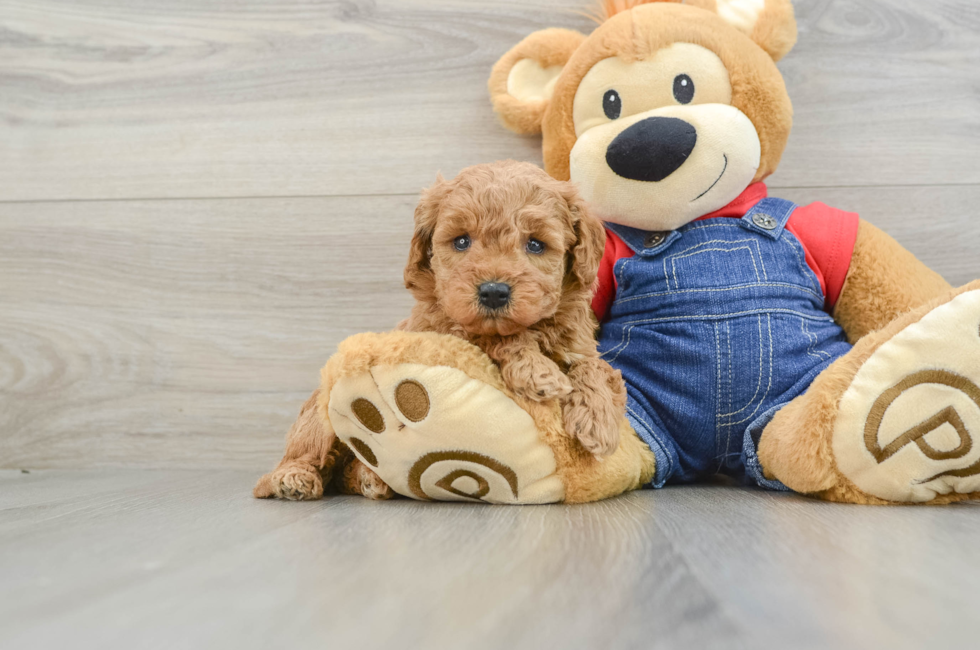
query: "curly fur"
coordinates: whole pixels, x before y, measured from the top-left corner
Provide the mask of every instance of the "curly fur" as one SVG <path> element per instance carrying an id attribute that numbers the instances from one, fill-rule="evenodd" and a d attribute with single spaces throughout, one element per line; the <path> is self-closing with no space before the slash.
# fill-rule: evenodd
<path id="1" fill-rule="evenodd" d="M 518 396 L 535 403 L 562 398 L 565 431 L 596 457 L 612 454 L 619 446 L 620 422 L 625 403 L 625 388 L 620 373 L 598 358 L 594 336 L 596 323 L 589 304 L 606 238 L 600 222 L 589 215 L 584 203 L 570 183 L 556 180 L 532 164 L 505 161 L 466 168 L 451 181 L 439 177 L 434 185 L 424 191 L 415 212 L 415 229 L 404 274 L 405 284 L 417 301 L 409 317 L 398 326 L 402 330 L 454 335 L 480 347 L 499 367 L 504 384 Z M 309 399 L 287 438 L 286 454 L 275 471 L 261 478 L 254 491 L 255 496 L 300 499 L 320 498 L 335 466 L 342 467 L 340 491 L 387 499 L 392 492 L 339 442 L 322 412 L 318 418 L 312 405 L 326 400 L 317 392 Z M 505 308 L 489 311 L 478 303 L 478 286 L 490 281 L 508 283 L 512 297 Z M 541 254 L 528 253 L 525 248 L 530 237 L 546 244 Z M 466 234 L 472 243 L 467 251 L 457 251 L 452 242 Z"/>
<path id="2" fill-rule="evenodd" d="M 566 430 L 597 456 L 611 454 L 618 445 L 618 419 L 626 396 L 620 374 L 598 358 L 594 336 L 596 324 L 589 304 L 606 238 L 600 222 L 591 217 L 573 185 L 554 179 L 532 164 L 507 161 L 467 168 L 451 181 L 441 179 L 425 192 L 415 212 L 416 226 L 404 282 L 418 300 L 404 329 L 456 335 L 478 346 L 499 364 L 504 381 L 516 394 L 536 401 L 564 397 Z M 512 300 L 504 314 L 486 313 L 476 300 L 476 288 L 484 281 L 503 281 L 512 287 Z M 525 253 L 525 244 L 531 236 L 545 243 L 547 249 L 539 255 Z M 453 247 L 454 238 L 469 234 L 472 248 L 462 254 Z"/>

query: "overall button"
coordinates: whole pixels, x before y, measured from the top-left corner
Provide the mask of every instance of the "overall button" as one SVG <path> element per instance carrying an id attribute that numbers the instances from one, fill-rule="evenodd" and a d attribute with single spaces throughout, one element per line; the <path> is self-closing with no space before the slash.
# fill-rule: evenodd
<path id="1" fill-rule="evenodd" d="M 758 212 L 753 215 L 752 219 L 754 224 L 766 230 L 774 230 L 777 226 L 777 222 L 773 217 L 768 214 L 760 212 Z"/>
<path id="2" fill-rule="evenodd" d="M 657 246 L 664 242 L 667 237 L 668 233 L 664 232 L 649 232 L 644 239 L 644 248 L 652 248 Z"/>

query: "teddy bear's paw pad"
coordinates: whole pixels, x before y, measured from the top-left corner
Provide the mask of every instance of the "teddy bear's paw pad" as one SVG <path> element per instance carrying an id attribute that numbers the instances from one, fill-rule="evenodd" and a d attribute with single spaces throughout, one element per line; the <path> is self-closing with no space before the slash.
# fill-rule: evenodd
<path id="1" fill-rule="evenodd" d="M 503 392 L 452 367 L 403 364 L 395 366 L 376 366 L 368 372 L 339 380 L 330 392 L 329 417 L 340 439 L 395 492 L 415 499 L 501 503 L 544 503 L 562 501 L 565 489 L 558 475 L 554 453 L 541 437 L 532 418 Z"/>
<path id="2" fill-rule="evenodd" d="M 879 498 L 902 502 L 925 502 L 948 492 L 967 493 L 980 491 L 980 290 L 961 294 L 930 312 L 918 322 L 905 328 L 875 351 L 860 369 L 841 400 L 832 445 L 839 470 L 860 489 Z"/>

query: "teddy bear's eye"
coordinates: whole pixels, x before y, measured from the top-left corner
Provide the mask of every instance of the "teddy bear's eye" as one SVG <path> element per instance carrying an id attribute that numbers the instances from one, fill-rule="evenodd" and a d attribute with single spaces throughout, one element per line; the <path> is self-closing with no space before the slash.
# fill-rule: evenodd
<path id="1" fill-rule="evenodd" d="M 606 117 L 612 120 L 619 118 L 622 110 L 622 102 L 616 90 L 607 90 L 603 97 L 603 109 Z"/>
<path id="2" fill-rule="evenodd" d="M 465 234 L 458 237 L 453 240 L 453 247 L 458 251 L 462 252 L 467 250 L 470 248 L 471 242 L 469 235 Z"/>
<path id="3" fill-rule="evenodd" d="M 682 74 L 674 77 L 673 88 L 673 94 L 676 100 L 682 104 L 687 104 L 691 102 L 694 96 L 695 88 L 693 81 L 687 74 Z"/>

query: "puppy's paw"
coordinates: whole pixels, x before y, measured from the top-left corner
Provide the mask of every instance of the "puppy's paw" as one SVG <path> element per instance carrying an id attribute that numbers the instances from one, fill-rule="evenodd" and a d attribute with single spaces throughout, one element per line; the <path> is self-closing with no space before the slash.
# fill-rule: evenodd
<path id="1" fill-rule="evenodd" d="M 358 494 L 373 500 L 386 500 L 392 498 L 395 493 L 384 481 L 367 466 L 354 457 L 344 468 L 340 478 L 339 490 L 343 493 L 348 494 Z"/>
<path id="2" fill-rule="evenodd" d="M 572 393 L 572 385 L 569 379 L 558 367 L 554 362 L 543 357 L 536 359 L 532 357 L 518 362 L 510 363 L 504 368 L 503 377 L 508 386 L 519 396 L 525 399 L 541 402 L 564 397 Z"/>
<path id="3" fill-rule="evenodd" d="M 572 392 L 572 386 L 568 377 L 559 370 L 555 370 L 547 369 L 542 371 L 534 376 L 528 388 L 528 392 L 525 396 L 530 399 L 537 401 L 545 401 L 553 399 L 565 397 Z"/>
<path id="4" fill-rule="evenodd" d="M 360 485 L 360 493 L 367 498 L 374 500 L 387 500 L 392 498 L 395 493 L 383 480 L 372 471 L 368 470 L 361 478 Z"/>
<path id="5" fill-rule="evenodd" d="M 563 416 L 566 433 L 577 439 L 584 448 L 597 457 L 609 456 L 615 452 L 619 444 L 619 414 L 610 400 L 601 400 L 596 392 L 588 389 L 575 389 L 569 396 L 563 405 Z"/>
<path id="6" fill-rule="evenodd" d="M 273 472 L 262 477 L 258 482 L 253 491 L 253 495 L 258 498 L 266 498 L 275 497 L 290 500 L 315 500 L 321 498 L 323 493 L 323 485 L 320 473 L 316 468 L 308 465 L 295 464 L 279 468 Z"/>

